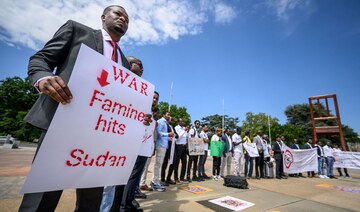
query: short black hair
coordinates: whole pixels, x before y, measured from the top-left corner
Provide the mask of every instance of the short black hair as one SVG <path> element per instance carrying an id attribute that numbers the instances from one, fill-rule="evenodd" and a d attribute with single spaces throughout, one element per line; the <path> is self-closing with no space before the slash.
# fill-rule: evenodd
<path id="1" fill-rule="evenodd" d="M 125 10 L 122 6 L 118 5 L 111 5 L 109 6 L 108 6 L 104 9 L 103 14 L 104 15 L 108 13 L 113 7 L 119 7 Z"/>
<path id="2" fill-rule="evenodd" d="M 200 121 L 199 120 L 195 120 L 194 123 L 195 125 L 197 121 L 198 122 L 199 122 L 200 125 Z"/>
<path id="3" fill-rule="evenodd" d="M 156 91 L 153 92 L 158 95 L 159 98 L 159 93 Z"/>

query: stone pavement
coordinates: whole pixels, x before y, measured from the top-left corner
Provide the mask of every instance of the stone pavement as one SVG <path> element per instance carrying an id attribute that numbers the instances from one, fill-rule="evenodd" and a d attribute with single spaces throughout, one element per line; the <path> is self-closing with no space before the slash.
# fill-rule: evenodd
<path id="1" fill-rule="evenodd" d="M 162 211 L 166 212 L 185 211 L 231 211 L 208 202 L 210 200 L 226 196 L 230 196 L 256 204 L 243 211 L 279 211 L 283 212 L 288 211 L 360 211 L 360 170 L 348 170 L 352 178 L 327 179 L 313 178 L 290 178 L 286 180 L 268 179 L 263 179 L 259 180 L 253 179 L 248 180 L 251 189 L 244 190 L 226 187 L 222 185 L 223 181 L 208 180 L 203 182 L 193 182 L 188 185 L 198 185 L 213 190 L 209 192 L 201 194 L 193 194 L 180 188 L 186 185 L 174 185 L 167 187 L 166 192 L 147 192 L 148 196 L 147 200 L 138 200 L 144 211 Z M 22 197 L 19 193 L 30 167 L 35 151 L 35 147 L 22 147 L 19 149 L 4 149 L 0 147 L 0 212 L 17 211 L 19 205 Z M 56 211 L 64 212 L 73 211 L 75 202 L 75 193 L 74 189 L 69 189 L 64 191 Z M 208 157 L 206 168 L 206 173 L 211 174 L 212 158 Z M 148 180 L 150 180 L 152 175 L 152 163 L 148 175 Z M 336 169 L 333 173 L 337 174 Z"/>

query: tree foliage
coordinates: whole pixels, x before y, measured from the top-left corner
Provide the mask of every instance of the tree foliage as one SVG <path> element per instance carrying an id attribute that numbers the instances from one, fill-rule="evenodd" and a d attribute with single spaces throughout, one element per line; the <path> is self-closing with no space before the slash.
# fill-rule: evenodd
<path id="1" fill-rule="evenodd" d="M 279 121 L 277 118 L 273 118 L 269 116 L 264 113 L 253 114 L 252 112 L 247 112 L 246 115 L 245 120 L 243 120 L 242 129 L 243 132 L 247 131 L 251 132 L 250 133 L 251 138 L 255 136 L 259 130 L 265 133 L 269 132 L 268 131 L 269 123 L 270 120 L 271 131 L 273 130 L 272 127 L 277 127 L 276 131 L 282 131 L 279 129 Z"/>
<path id="2" fill-rule="evenodd" d="M 182 118 L 184 122 L 184 124 L 189 124 L 191 123 L 191 119 L 189 114 L 188 113 L 186 108 L 184 107 L 178 107 L 175 105 L 171 105 L 170 110 L 170 115 L 175 119 L 175 123 L 173 124 L 177 125 L 177 120 L 180 118 Z M 158 103 L 159 113 L 159 117 L 163 116 L 161 114 L 165 111 L 169 111 L 169 104 L 166 102 L 160 102 Z"/>
<path id="3" fill-rule="evenodd" d="M 23 121 L 23 119 L 36 100 L 39 95 L 32 92 L 33 88 L 28 78 L 24 80 L 19 77 L 14 77 L 12 78 L 7 78 L 0 81 L 0 134 L 4 135 L 9 134 L 16 138 L 20 140 L 24 140 L 31 141 L 36 138 L 40 135 L 40 130 L 35 128 Z"/>
<path id="4" fill-rule="evenodd" d="M 214 115 L 212 115 L 204 117 L 201 120 L 201 124 L 205 124 L 208 125 L 209 133 L 211 135 L 215 133 L 216 129 L 216 128 L 220 127 L 221 129 L 223 126 L 222 127 L 223 120 L 223 116 L 216 114 Z M 239 118 L 235 117 L 229 117 L 228 115 L 224 115 L 224 124 L 224 128 L 229 128 L 233 131 L 236 127 L 240 127 L 238 126 L 239 120 Z"/>

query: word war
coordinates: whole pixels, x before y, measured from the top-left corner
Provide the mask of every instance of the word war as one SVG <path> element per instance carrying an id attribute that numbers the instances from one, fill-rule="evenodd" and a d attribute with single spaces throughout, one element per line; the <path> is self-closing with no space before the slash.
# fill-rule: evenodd
<path id="1" fill-rule="evenodd" d="M 124 84 L 128 87 L 138 92 L 143 95 L 148 96 L 147 92 L 148 86 L 147 82 L 142 81 L 138 82 L 139 78 L 135 76 L 130 77 L 130 74 L 121 69 L 116 67 L 117 66 L 113 66 L 114 81 L 116 82 L 117 81 L 121 83 L 119 84 Z M 102 87 L 106 86 L 110 84 L 108 81 L 108 76 L 109 74 L 107 70 L 103 69 L 102 70 L 100 75 L 97 79 L 101 87 Z"/>

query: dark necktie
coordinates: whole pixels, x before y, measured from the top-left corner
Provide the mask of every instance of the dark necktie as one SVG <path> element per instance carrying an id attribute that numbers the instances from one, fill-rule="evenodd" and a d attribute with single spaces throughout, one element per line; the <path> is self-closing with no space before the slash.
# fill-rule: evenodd
<path id="1" fill-rule="evenodd" d="M 115 41 L 111 41 L 111 44 L 113 48 L 112 55 L 111 59 L 115 62 L 117 63 L 118 61 L 118 50 L 117 52 L 118 47 L 117 43 Z"/>

